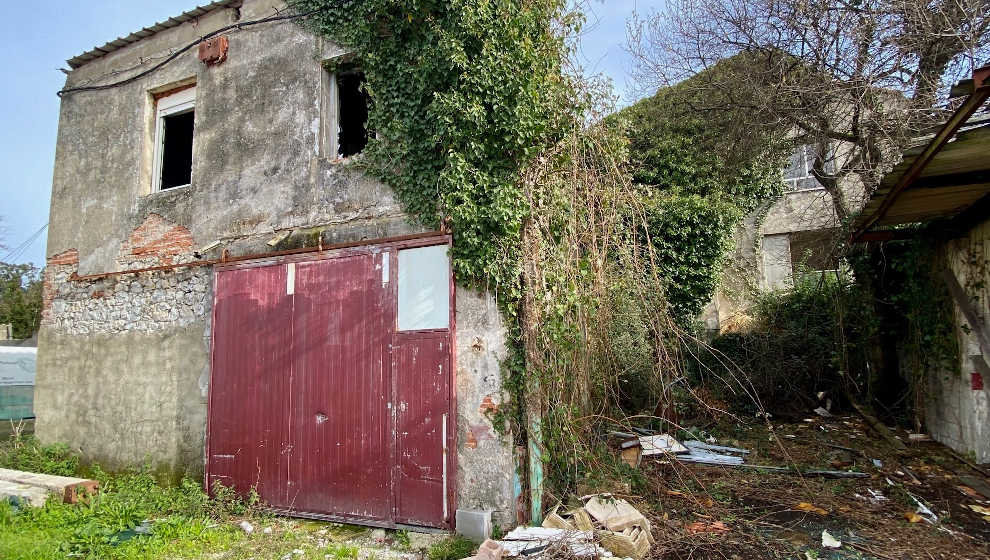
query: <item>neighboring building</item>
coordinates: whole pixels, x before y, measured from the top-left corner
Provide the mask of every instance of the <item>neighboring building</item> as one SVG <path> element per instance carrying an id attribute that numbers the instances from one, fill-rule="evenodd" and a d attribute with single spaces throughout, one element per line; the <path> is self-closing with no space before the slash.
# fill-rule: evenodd
<path id="1" fill-rule="evenodd" d="M 110 469 L 142 463 L 246 490 L 253 485 L 270 506 L 298 514 L 385 526 L 408 525 L 450 528 L 458 509 L 485 510 L 504 528 L 515 520 L 513 447 L 509 436 L 497 434 L 487 414 L 498 407 L 507 334 L 492 296 L 455 286 L 448 261 L 449 234 L 427 231 L 406 215 L 390 189 L 352 165 L 367 141 L 367 104 L 359 66 L 345 64 L 347 52 L 289 20 L 256 23 L 285 6 L 266 0 L 220 0 L 72 58 L 61 105 L 53 185 L 35 406 L 37 435 L 45 442 L 61 441 Z M 224 27 L 223 33 L 183 53 L 178 50 Z M 177 58 L 152 70 L 175 52 Z"/>
<path id="2" fill-rule="evenodd" d="M 734 251 L 728 258 L 719 287 L 712 300 L 703 311 L 701 318 L 710 332 L 744 328 L 748 321 L 747 310 L 757 292 L 789 288 L 798 273 L 832 270 L 836 268 L 835 249 L 839 224 L 830 195 L 810 172 L 814 156 L 810 146 L 800 144 L 791 156 L 787 167 L 781 171 L 786 191 L 779 199 L 747 216 L 737 228 L 734 238 Z M 847 198 L 857 209 L 866 195 L 857 180 L 850 178 L 842 185 Z M 830 154 L 827 165 L 833 165 L 841 155 Z"/>
<path id="3" fill-rule="evenodd" d="M 974 71 L 973 79 L 959 84 L 954 90 L 969 94 L 960 108 L 933 136 L 907 151 L 903 161 L 887 174 L 855 222 L 854 242 L 882 242 L 920 233 L 938 242 L 940 262 L 947 263 L 942 274 L 953 302 L 952 313 L 959 352 L 955 366 L 927 375 L 925 391 L 925 427 L 935 439 L 958 451 L 972 455 L 978 463 L 990 463 L 990 299 L 990 156 L 990 114 L 977 112 L 990 96 L 990 65 Z M 900 367 L 905 370 L 918 361 L 904 355 Z M 929 224 L 923 229 L 897 229 L 904 224 Z M 905 371 L 903 377 L 910 380 L 913 372 Z M 909 352 L 906 348 L 898 347 L 900 355 Z"/>

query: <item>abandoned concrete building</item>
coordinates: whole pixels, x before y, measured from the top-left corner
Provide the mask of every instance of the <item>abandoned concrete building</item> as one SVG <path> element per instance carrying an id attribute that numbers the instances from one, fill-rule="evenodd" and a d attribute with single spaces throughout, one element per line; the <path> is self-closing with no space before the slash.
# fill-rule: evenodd
<path id="1" fill-rule="evenodd" d="M 748 310 L 757 292 L 789 288 L 798 274 L 819 272 L 836 269 L 834 252 L 840 225 L 832 203 L 831 196 L 811 173 L 813 154 L 809 145 L 798 145 L 790 156 L 788 164 L 781 172 L 784 189 L 783 195 L 768 205 L 753 212 L 740 223 L 734 235 L 734 249 L 724 266 L 720 283 L 712 299 L 702 312 L 701 319 L 710 333 L 744 328 L 748 321 Z M 865 191 L 858 181 L 847 179 L 842 184 L 844 194 L 852 206 L 858 208 L 865 200 Z M 843 154 L 834 154 L 831 158 L 839 158 Z"/>
<path id="2" fill-rule="evenodd" d="M 487 414 L 498 407 L 506 342 L 502 319 L 491 296 L 456 286 L 447 260 L 451 236 L 419 226 L 407 216 L 389 188 L 359 171 L 360 153 L 368 138 L 361 68 L 338 63 L 345 50 L 279 15 L 282 4 L 264 0 L 220 0 L 73 57 L 61 98 L 35 400 L 36 430 L 41 440 L 66 442 L 88 459 L 110 468 L 142 464 L 246 490 L 253 486 L 271 507 L 303 515 L 383 526 L 453 527 L 455 518 L 481 516 L 507 527 L 515 517 L 515 460 L 510 438 L 498 435 Z"/>

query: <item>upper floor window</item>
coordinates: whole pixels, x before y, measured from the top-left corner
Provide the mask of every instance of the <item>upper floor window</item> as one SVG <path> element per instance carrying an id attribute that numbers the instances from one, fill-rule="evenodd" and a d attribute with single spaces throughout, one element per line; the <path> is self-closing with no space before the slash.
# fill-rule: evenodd
<path id="1" fill-rule="evenodd" d="M 324 70 L 324 103 L 322 151 L 323 155 L 331 159 L 346 158 L 360 153 L 366 147 L 369 137 L 367 125 L 370 100 L 365 87 L 365 75 L 355 64 L 337 64 L 333 71 Z"/>
<path id="2" fill-rule="evenodd" d="M 797 147 L 790 157 L 788 167 L 783 170 L 783 179 L 785 183 L 787 191 L 796 191 L 822 188 L 821 184 L 817 180 L 812 173 L 815 157 L 814 146 L 807 144 Z"/>
<path id="3" fill-rule="evenodd" d="M 191 183 L 191 175 L 193 152 L 194 111 L 196 87 L 189 88 L 158 98 L 155 107 L 154 166 L 152 178 L 152 192 L 178 187 L 186 186 Z"/>

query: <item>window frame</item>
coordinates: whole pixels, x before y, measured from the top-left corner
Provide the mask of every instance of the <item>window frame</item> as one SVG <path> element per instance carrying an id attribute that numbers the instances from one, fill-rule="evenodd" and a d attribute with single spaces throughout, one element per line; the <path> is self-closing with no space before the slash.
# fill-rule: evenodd
<path id="1" fill-rule="evenodd" d="M 813 164 L 813 156 L 809 158 L 809 153 L 814 147 L 810 144 L 803 144 L 792 153 L 792 157 L 797 153 L 799 148 L 802 157 L 803 171 L 804 175 L 798 176 L 788 177 L 787 173 L 790 169 L 790 165 L 781 170 L 782 181 L 785 183 L 785 193 L 792 193 L 808 191 L 823 190 L 824 186 L 819 182 L 812 172 Z M 815 184 L 809 187 L 804 186 L 800 186 L 802 182 L 810 178 Z M 826 160 L 826 168 L 830 168 L 830 160 Z"/>
<path id="2" fill-rule="evenodd" d="M 196 86 L 192 85 L 182 90 L 159 98 L 155 100 L 154 139 L 154 148 L 151 192 L 156 193 L 189 187 L 191 183 L 191 172 L 190 175 L 190 183 L 162 189 L 161 185 L 164 150 L 164 121 L 165 117 L 176 115 L 195 110 L 196 92 Z M 196 151 L 193 149 L 192 160 Z M 193 135 L 195 140 L 195 131 Z"/>
<path id="3" fill-rule="evenodd" d="M 326 60 L 321 65 L 322 107 L 321 114 L 320 137 L 318 155 L 332 162 L 343 162 L 363 153 L 364 149 L 348 156 L 340 155 L 340 118 L 341 110 L 340 91 L 338 79 L 341 74 L 352 73 L 365 74 L 360 64 L 355 63 L 346 55 L 339 58 Z M 374 133 L 366 130 L 369 140 Z"/>

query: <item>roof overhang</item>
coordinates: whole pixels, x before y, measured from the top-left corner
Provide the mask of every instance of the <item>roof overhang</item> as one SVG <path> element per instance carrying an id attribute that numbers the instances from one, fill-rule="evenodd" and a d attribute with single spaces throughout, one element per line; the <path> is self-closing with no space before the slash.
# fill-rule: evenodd
<path id="1" fill-rule="evenodd" d="M 120 37 L 101 46 L 66 60 L 71 69 L 76 69 L 89 62 L 132 44 L 164 30 L 176 27 L 182 24 L 196 19 L 214 10 L 240 6 L 243 0 L 218 0 L 206 5 L 197 7 L 164 21 L 142 29 L 125 37 Z"/>
<path id="2" fill-rule="evenodd" d="M 936 132 L 926 143 L 906 151 L 903 160 L 886 175 L 854 223 L 852 241 L 859 242 L 898 238 L 897 230 L 888 229 L 893 226 L 922 223 L 941 218 L 951 218 L 959 215 L 978 204 L 982 205 L 990 194 L 990 113 L 976 113 L 990 97 L 990 65 L 974 71 L 968 96 L 959 108 Z"/>

